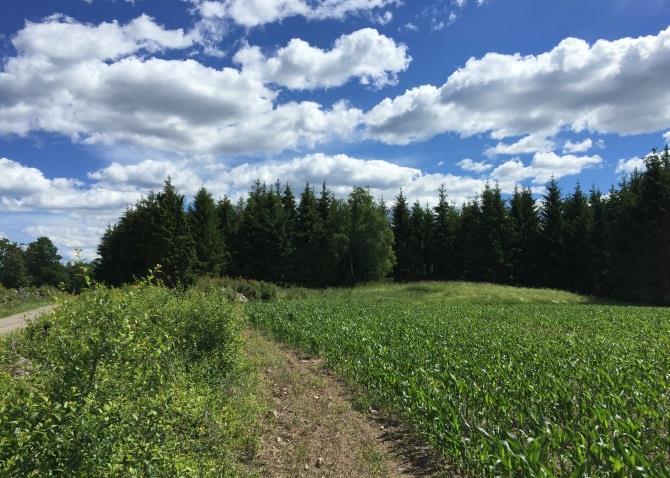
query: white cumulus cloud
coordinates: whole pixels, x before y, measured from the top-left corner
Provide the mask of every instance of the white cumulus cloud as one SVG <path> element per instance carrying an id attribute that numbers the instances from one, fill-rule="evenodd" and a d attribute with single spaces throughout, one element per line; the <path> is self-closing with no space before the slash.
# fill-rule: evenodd
<path id="1" fill-rule="evenodd" d="M 602 165 L 602 158 L 597 155 L 589 156 L 559 155 L 554 152 L 537 152 L 526 166 L 518 157 L 507 161 L 496 167 L 490 174 L 491 178 L 499 182 L 503 190 L 509 190 L 516 184 L 529 180 L 536 185 L 541 185 L 549 181 L 552 177 L 557 180 L 566 176 L 578 174 L 586 168 Z"/>
<path id="2" fill-rule="evenodd" d="M 632 134 L 653 132 L 667 129 L 670 124 L 670 109 L 657 106 L 670 104 L 670 91 L 666 80 L 670 74 L 670 27 L 655 35 L 614 40 L 599 40 L 592 45 L 580 39 L 568 38 L 546 53 L 532 55 L 489 53 L 478 59 L 472 58 L 461 68 L 453 73 L 442 86 L 424 85 L 410 89 L 400 96 L 384 99 L 366 115 L 367 136 L 391 144 L 405 144 L 430 138 L 441 133 L 454 132 L 464 136 L 487 133 L 494 139 L 540 134 L 547 131 L 557 132 L 565 128 L 578 132 L 586 130 L 605 133 Z"/>
<path id="3" fill-rule="evenodd" d="M 95 26 L 81 24 L 59 17 L 49 19 L 43 24 L 29 24 L 12 39 L 19 54 L 8 59 L 0 73 L 0 134 L 25 135 L 35 130 L 58 133 L 88 144 L 106 144 L 129 143 L 160 150 L 167 150 L 193 154 L 274 152 L 305 146 L 309 147 L 335 137 L 349 137 L 361 121 L 362 112 L 341 101 L 327 108 L 315 102 L 276 103 L 277 93 L 264 85 L 262 81 L 235 68 L 215 69 L 191 59 L 166 59 L 136 55 L 140 50 L 145 53 L 161 48 L 175 48 L 181 45 L 182 34 L 160 29 L 149 17 L 141 17 L 124 25 L 112 23 Z"/>
<path id="4" fill-rule="evenodd" d="M 550 132 L 542 132 L 537 134 L 530 134 L 511 144 L 500 142 L 495 146 L 488 148 L 485 152 L 486 157 L 493 157 L 499 155 L 512 155 L 529 154 L 537 152 L 543 152 L 552 151 L 555 147 L 555 143 L 547 137 L 553 134 Z"/>
<path id="5" fill-rule="evenodd" d="M 25 27 L 14 36 L 12 42 L 20 55 L 47 59 L 52 62 L 64 62 L 90 60 L 111 60 L 143 50 L 150 52 L 155 52 L 167 49 L 183 49 L 193 45 L 193 39 L 181 29 L 169 30 L 155 23 L 154 19 L 146 15 L 142 15 L 122 26 L 117 21 L 105 22 L 95 25 L 80 23 L 69 17 L 61 15 L 53 15 L 40 22 L 26 22 Z"/>
<path id="6" fill-rule="evenodd" d="M 578 142 L 573 142 L 569 140 L 564 144 L 563 149 L 563 153 L 582 153 L 586 152 L 591 149 L 594 145 L 592 139 L 586 138 L 585 140 Z"/>
<path id="7" fill-rule="evenodd" d="M 246 28 L 250 28 L 279 21 L 290 17 L 301 16 L 311 20 L 342 19 L 349 15 L 365 13 L 399 4 L 399 0 L 224 0 L 220 1 L 206 0 L 192 0 L 201 16 L 206 19 L 218 19 L 231 21 Z"/>
<path id="8" fill-rule="evenodd" d="M 397 73 L 406 70 L 411 60 L 404 44 L 400 44 L 371 28 L 366 28 L 339 37 L 331 50 L 323 50 L 295 37 L 284 47 L 279 49 L 271 57 L 266 57 L 258 46 L 246 46 L 236 53 L 233 60 L 241 65 L 244 72 L 250 74 L 264 83 L 272 83 L 294 89 L 309 89 L 341 86 L 352 78 L 358 78 L 361 84 L 379 87 L 397 83 Z"/>
<path id="9" fill-rule="evenodd" d="M 40 170 L 26 166 L 6 158 L 0 158 L 0 203 L 5 211 L 29 211 L 40 210 L 63 211 L 80 211 L 113 210 L 124 207 L 128 204 L 135 201 L 139 196 L 138 192 L 124 188 L 109 188 L 99 185 L 88 186 L 77 180 L 68 178 L 46 178 Z"/>
<path id="10" fill-rule="evenodd" d="M 476 172 L 477 173 L 481 173 L 493 168 L 493 165 L 485 162 L 485 161 L 478 162 L 473 160 L 469 158 L 465 158 L 457 163 L 457 166 L 466 171 Z"/>
<path id="11" fill-rule="evenodd" d="M 619 159 L 616 167 L 615 172 L 621 174 L 630 174 L 636 170 L 641 172 L 645 170 L 646 168 L 645 162 L 643 158 L 639 157 L 635 157 L 628 159 Z"/>

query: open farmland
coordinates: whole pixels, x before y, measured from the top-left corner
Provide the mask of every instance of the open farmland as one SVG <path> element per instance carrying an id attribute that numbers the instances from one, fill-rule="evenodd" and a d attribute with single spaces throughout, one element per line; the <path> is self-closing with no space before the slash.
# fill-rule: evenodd
<path id="1" fill-rule="evenodd" d="M 520 304 L 514 305 L 420 305 L 353 303 L 337 300 L 315 301 L 311 300 L 251 304 L 247 310 L 253 323 L 277 338 L 310 353 L 321 355 L 332 368 L 362 391 L 369 404 L 399 416 L 461 470 L 473 476 L 666 476 L 670 474 L 670 313 L 667 309 L 593 305 Z"/>

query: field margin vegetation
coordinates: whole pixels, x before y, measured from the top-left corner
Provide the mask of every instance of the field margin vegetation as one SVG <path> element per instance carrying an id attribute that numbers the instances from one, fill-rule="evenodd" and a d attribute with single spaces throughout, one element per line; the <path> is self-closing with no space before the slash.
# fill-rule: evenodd
<path id="1" fill-rule="evenodd" d="M 256 445 L 253 430 L 257 409 L 254 372 L 241 354 L 240 329 L 244 322 L 242 305 L 230 302 L 224 296 L 193 290 L 184 292 L 146 283 L 114 290 L 97 286 L 76 297 L 61 296 L 59 309 L 29 324 L 26 331 L 0 338 L 0 475 L 11 477 L 40 476 L 156 476 L 175 477 L 239 476 L 247 473 L 245 463 L 254 457 Z"/>

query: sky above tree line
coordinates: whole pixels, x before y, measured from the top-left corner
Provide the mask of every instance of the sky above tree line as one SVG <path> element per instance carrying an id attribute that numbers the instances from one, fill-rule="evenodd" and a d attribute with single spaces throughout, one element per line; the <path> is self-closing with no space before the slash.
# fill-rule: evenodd
<path id="1" fill-rule="evenodd" d="M 639 158 L 670 140 L 670 0 L 404 0 L 76 0 L 42 1 L 4 0 L 0 10 L 0 235 L 25 243 L 43 234 L 52 238 L 67 258 L 78 248 L 90 259 L 107 224 L 150 190 L 158 190 L 168 174 L 181 192 L 191 197 L 203 184 L 217 196 L 243 196 L 254 180 L 288 182 L 296 189 L 325 180 L 337 195 L 344 196 L 354 185 L 369 186 L 374 196 L 391 201 L 401 187 L 410 201 L 433 202 L 442 183 L 456 205 L 480 192 L 487 181 L 498 183 L 507 194 L 519 183 L 540 194 L 553 175 L 567 192 L 578 182 L 606 190 L 643 162 Z"/>

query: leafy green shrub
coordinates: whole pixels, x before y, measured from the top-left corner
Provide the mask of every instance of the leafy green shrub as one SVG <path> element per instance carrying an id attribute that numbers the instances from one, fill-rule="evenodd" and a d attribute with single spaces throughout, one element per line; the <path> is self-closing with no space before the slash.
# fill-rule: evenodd
<path id="1" fill-rule="evenodd" d="M 99 287 L 84 292 L 78 297 L 65 299 L 57 311 L 30 324 L 25 333 L 0 346 L 0 476 L 234 476 L 236 460 L 249 446 L 242 406 L 235 403 L 240 373 L 238 322 L 239 307 L 219 295 L 207 295 L 201 291 L 180 292 L 146 284 L 116 290 Z"/>
<path id="2" fill-rule="evenodd" d="M 233 300 L 237 300 L 237 294 L 242 294 L 247 300 L 258 300 L 269 301 L 277 298 L 280 288 L 272 283 L 248 279 L 225 277 L 202 277 L 197 281 L 196 288 L 208 292 L 217 292 L 222 293 Z"/>
<path id="3" fill-rule="evenodd" d="M 27 302 L 39 302 L 51 300 L 58 292 L 56 288 L 48 286 L 19 288 L 17 289 L 8 289 L 0 285 L 0 305 L 7 306 L 12 305 L 16 305 Z"/>

